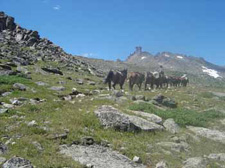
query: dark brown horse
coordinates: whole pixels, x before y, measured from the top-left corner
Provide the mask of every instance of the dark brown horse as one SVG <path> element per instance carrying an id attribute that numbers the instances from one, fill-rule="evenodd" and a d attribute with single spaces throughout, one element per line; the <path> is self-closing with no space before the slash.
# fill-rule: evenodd
<path id="1" fill-rule="evenodd" d="M 123 87 L 125 80 L 127 77 L 127 69 L 122 70 L 124 71 L 116 71 L 118 72 L 109 71 L 109 72 L 104 82 L 106 84 L 107 82 L 110 90 L 111 88 L 111 82 L 113 82 L 113 85 L 112 85 L 115 90 L 115 86 L 118 84 L 119 84 L 121 89 L 123 89 Z"/>
<path id="2" fill-rule="evenodd" d="M 149 83 L 152 90 L 154 88 L 155 78 L 152 72 L 146 72 L 145 79 L 145 90 L 147 90 L 147 86 Z"/>
<path id="3" fill-rule="evenodd" d="M 131 90 L 133 90 L 133 86 L 136 84 L 139 88 L 140 91 L 141 89 L 142 83 L 144 82 L 145 78 L 144 74 L 137 72 L 132 72 L 128 74 L 129 78 L 128 76 L 129 84 L 130 91 Z"/>

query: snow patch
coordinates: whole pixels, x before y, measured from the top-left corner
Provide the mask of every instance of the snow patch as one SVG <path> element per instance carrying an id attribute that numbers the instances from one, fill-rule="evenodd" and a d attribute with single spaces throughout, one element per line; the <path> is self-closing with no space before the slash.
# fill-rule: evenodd
<path id="1" fill-rule="evenodd" d="M 207 75 L 211 76 L 215 78 L 217 78 L 221 77 L 216 70 L 207 68 L 208 67 L 202 66 L 202 70 L 203 72 L 209 74 Z"/>
<path id="2" fill-rule="evenodd" d="M 170 57 L 170 55 L 166 54 L 163 55 L 166 57 Z"/>
<path id="3" fill-rule="evenodd" d="M 177 56 L 178 59 L 183 59 L 183 57 L 181 56 Z"/>
<path id="4" fill-rule="evenodd" d="M 145 59 L 147 57 L 144 56 L 140 58 L 142 59 L 141 60 Z"/>

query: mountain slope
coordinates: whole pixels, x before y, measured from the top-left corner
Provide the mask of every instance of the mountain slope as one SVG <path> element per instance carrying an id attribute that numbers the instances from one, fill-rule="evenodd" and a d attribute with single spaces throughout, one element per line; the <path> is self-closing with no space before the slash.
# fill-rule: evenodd
<path id="1" fill-rule="evenodd" d="M 176 71 L 185 73 L 189 73 L 197 75 L 207 74 L 208 75 L 215 78 L 220 78 L 225 77 L 225 69 L 224 67 L 215 65 L 206 61 L 202 58 L 192 57 L 193 56 L 188 56 L 181 54 L 176 54 L 168 52 L 164 52 L 153 55 L 147 52 L 143 52 L 139 50 L 130 55 L 125 62 L 127 63 L 151 68 L 152 70 L 156 70 L 158 69 L 160 65 L 162 65 L 166 71 Z"/>

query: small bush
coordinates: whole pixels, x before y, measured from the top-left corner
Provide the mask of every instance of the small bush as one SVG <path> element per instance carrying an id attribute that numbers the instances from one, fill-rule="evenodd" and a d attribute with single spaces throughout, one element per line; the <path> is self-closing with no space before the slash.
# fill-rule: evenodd
<path id="1" fill-rule="evenodd" d="M 153 113 L 163 118 L 164 119 L 173 118 L 178 125 L 183 126 L 189 125 L 196 126 L 205 126 L 209 123 L 208 122 L 213 120 L 217 118 L 225 118 L 225 114 L 215 111 L 214 110 L 200 113 L 195 111 L 184 109 L 173 109 L 164 111 L 156 109 L 153 105 L 145 103 L 140 103 L 142 104 L 134 104 L 129 108 L 132 110 L 136 110 L 143 111 L 149 113 Z"/>

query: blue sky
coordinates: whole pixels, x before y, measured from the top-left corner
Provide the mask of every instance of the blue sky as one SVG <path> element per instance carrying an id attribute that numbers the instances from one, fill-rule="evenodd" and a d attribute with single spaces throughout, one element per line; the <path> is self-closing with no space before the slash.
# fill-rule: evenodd
<path id="1" fill-rule="evenodd" d="M 0 10 L 5 11 L 7 14 L 15 17 L 17 23 L 26 28 L 39 31 L 41 37 L 46 37 L 69 53 L 76 55 L 83 55 L 91 57 L 115 60 L 119 58 L 123 60 L 134 51 L 135 46 L 142 46 L 144 51 L 148 51 L 154 54 L 158 52 L 167 51 L 200 57 L 202 57 L 211 62 L 221 65 L 225 65 L 225 9 L 225 0 L 0 0 Z"/>

